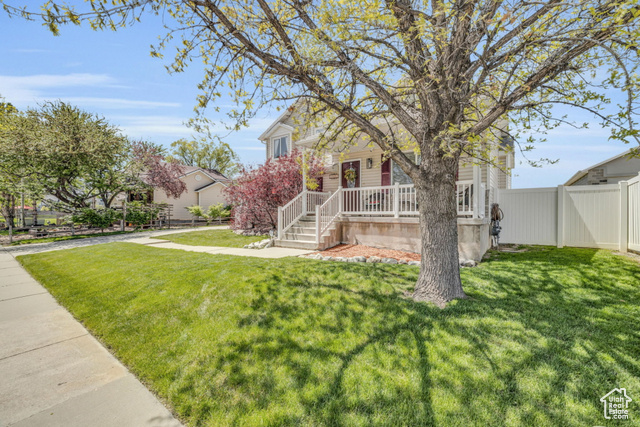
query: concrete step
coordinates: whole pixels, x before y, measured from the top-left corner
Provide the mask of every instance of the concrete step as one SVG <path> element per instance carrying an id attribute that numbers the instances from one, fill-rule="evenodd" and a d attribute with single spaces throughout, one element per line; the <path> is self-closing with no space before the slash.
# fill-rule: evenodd
<path id="1" fill-rule="evenodd" d="M 297 241 L 310 241 L 315 242 L 315 238 L 316 238 L 315 234 L 309 234 L 291 233 L 287 232 L 284 236 L 284 240 Z"/>
<path id="2" fill-rule="evenodd" d="M 316 250 L 319 245 L 314 242 L 301 241 L 289 240 L 275 240 L 275 247 L 280 247 L 297 249 L 301 249 Z"/>
<path id="3" fill-rule="evenodd" d="M 315 227 L 312 227 L 300 226 L 295 225 L 286 231 L 286 233 L 299 234 L 315 234 L 316 230 Z"/>

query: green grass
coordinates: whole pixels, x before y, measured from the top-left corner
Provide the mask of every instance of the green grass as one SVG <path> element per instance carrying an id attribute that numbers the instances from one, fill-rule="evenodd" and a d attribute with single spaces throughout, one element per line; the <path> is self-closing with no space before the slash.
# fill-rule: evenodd
<path id="1" fill-rule="evenodd" d="M 640 340 L 637 324 L 640 314 L 640 265 L 629 259 L 598 250 L 543 248 L 524 253 L 499 253 L 478 267 L 461 271 L 468 299 L 454 302 L 444 309 L 402 298 L 417 279 L 418 267 L 314 261 L 296 258 L 271 260 L 176 251 L 125 243 L 103 245 L 19 257 L 22 264 L 189 425 L 350 425 L 529 426 L 637 425 L 640 415 Z M 625 387 L 632 398 L 632 422 L 605 421 L 599 398 L 615 387 Z"/>
<path id="2" fill-rule="evenodd" d="M 189 232 L 157 236 L 152 238 L 165 240 L 169 240 L 175 243 L 187 245 L 198 246 L 236 247 L 240 248 L 251 243 L 262 240 L 269 236 L 247 236 L 239 235 L 228 229 L 218 230 L 206 230 Z"/>

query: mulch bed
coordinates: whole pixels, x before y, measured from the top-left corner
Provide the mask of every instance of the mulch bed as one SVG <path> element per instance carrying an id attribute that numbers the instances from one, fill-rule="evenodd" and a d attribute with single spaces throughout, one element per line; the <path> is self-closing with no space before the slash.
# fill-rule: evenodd
<path id="1" fill-rule="evenodd" d="M 380 249 L 363 245 L 341 244 L 329 249 L 315 253 L 323 256 L 340 257 L 349 258 L 359 256 L 363 256 L 367 258 L 374 256 L 382 258 L 392 258 L 397 260 L 412 261 L 420 261 L 421 257 L 420 254 L 395 250 L 385 249 Z"/>

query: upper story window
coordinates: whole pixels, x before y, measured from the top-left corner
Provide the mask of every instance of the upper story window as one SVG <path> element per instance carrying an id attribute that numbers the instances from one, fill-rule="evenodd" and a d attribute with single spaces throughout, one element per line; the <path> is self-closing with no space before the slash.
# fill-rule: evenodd
<path id="1" fill-rule="evenodd" d="M 273 150 L 274 156 L 272 157 L 276 158 L 287 155 L 288 153 L 288 137 L 286 136 L 281 136 L 283 137 L 274 138 L 273 141 Z"/>

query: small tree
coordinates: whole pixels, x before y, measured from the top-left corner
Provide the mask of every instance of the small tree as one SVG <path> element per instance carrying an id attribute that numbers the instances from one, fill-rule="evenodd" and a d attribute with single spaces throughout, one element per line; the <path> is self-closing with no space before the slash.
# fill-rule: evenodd
<path id="1" fill-rule="evenodd" d="M 72 222 L 79 224 L 86 224 L 95 227 L 100 228 L 103 233 L 104 229 L 110 227 L 121 215 L 113 209 L 107 208 L 96 209 L 88 208 L 83 208 L 71 217 Z"/>
<path id="2" fill-rule="evenodd" d="M 299 152 L 293 152 L 292 154 L 275 159 L 268 159 L 264 165 L 254 169 L 247 169 L 243 170 L 240 177 L 225 190 L 227 200 L 233 207 L 233 215 L 234 221 L 232 228 L 241 230 L 254 229 L 262 233 L 268 232 L 277 228 L 277 208 L 286 204 L 301 192 L 302 186 L 302 160 Z M 323 173 L 323 167 L 319 158 L 312 156 L 307 156 L 306 164 L 308 168 L 309 185 L 315 184 L 315 180 Z"/>
<path id="3" fill-rule="evenodd" d="M 161 210 L 159 206 L 152 204 L 145 204 L 137 201 L 135 202 L 131 202 L 127 204 L 125 221 L 132 224 L 137 228 L 150 223 L 153 219 L 157 218 Z"/>
<path id="4" fill-rule="evenodd" d="M 209 206 L 207 210 L 207 215 L 211 220 L 218 219 L 219 223 L 221 223 L 222 219 L 230 217 L 230 208 L 225 206 L 221 203 Z"/>
<path id="5" fill-rule="evenodd" d="M 202 218 L 206 220 L 208 226 L 212 220 L 217 219 L 221 222 L 222 218 L 226 218 L 230 216 L 230 210 L 225 207 L 222 203 L 214 205 L 210 205 L 205 211 L 201 206 L 197 205 L 190 206 L 185 208 L 190 214 L 196 217 Z"/>

